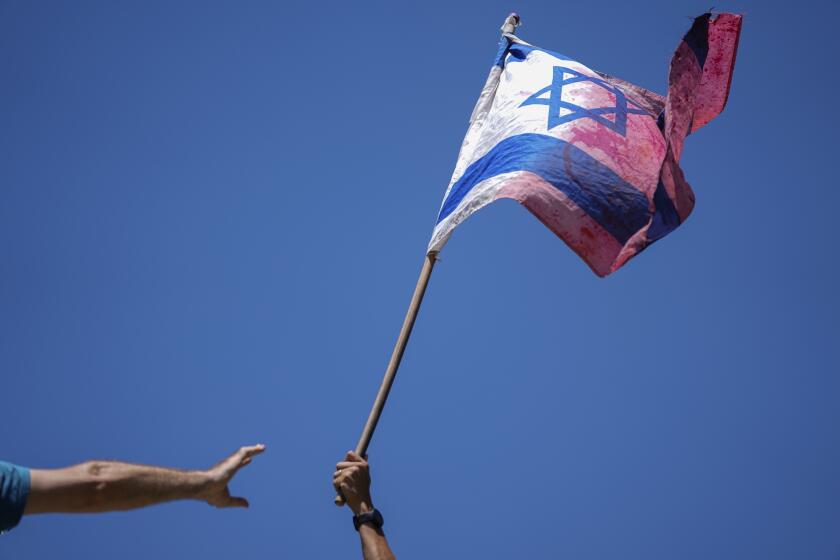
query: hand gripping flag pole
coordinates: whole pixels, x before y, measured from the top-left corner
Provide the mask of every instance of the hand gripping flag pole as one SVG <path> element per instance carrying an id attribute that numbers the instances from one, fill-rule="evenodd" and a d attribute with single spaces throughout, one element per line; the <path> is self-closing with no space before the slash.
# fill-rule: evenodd
<path id="1" fill-rule="evenodd" d="M 429 251 L 426 255 L 414 292 L 382 382 L 363 430 L 355 449 L 356 454 L 364 457 L 383 410 L 409 339 L 432 272 L 437 258 L 437 251 Z M 520 23 L 519 16 L 511 13 L 506 19 L 501 29 L 503 35 L 513 33 L 515 29 Z M 339 494 L 334 499 L 336 505 L 342 507 L 345 503 L 345 498 Z M 484 90 L 487 90 L 490 83 L 499 80 L 497 75 L 494 80 L 492 73 Z M 479 105 L 486 96 L 482 95 Z"/>

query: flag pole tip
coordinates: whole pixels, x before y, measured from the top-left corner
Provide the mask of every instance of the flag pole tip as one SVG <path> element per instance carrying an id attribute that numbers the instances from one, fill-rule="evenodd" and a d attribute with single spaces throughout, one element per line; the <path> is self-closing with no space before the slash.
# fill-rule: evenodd
<path id="1" fill-rule="evenodd" d="M 521 26 L 521 20 L 519 15 L 515 12 L 511 12 L 506 18 L 501 29 L 503 34 L 513 34 L 517 27 Z"/>

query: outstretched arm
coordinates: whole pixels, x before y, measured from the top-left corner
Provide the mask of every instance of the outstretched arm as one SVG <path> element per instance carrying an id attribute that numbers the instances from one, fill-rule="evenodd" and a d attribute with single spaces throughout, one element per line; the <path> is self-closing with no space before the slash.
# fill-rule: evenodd
<path id="1" fill-rule="evenodd" d="M 186 471 L 160 467 L 130 464 L 110 461 L 92 461 L 63 469 L 47 470 L 31 470 L 31 486 L 24 514 L 53 513 L 92 513 L 133 509 L 170 501 L 191 499 L 204 501 L 216 507 L 248 507 L 248 502 L 244 498 L 231 496 L 227 485 L 239 469 L 249 464 L 254 456 L 264 451 L 265 446 L 257 445 L 249 447 L 243 447 L 210 469 L 203 471 Z"/>
<path id="2" fill-rule="evenodd" d="M 370 482 L 369 465 L 363 458 L 353 452 L 348 452 L 344 461 L 337 463 L 336 470 L 333 475 L 333 485 L 346 499 L 347 504 L 356 516 L 373 511 L 373 505 L 370 493 Z M 389 546 L 381 527 L 376 527 L 370 524 L 362 524 L 359 528 L 359 532 L 364 560 L 395 560 L 395 557 Z"/>

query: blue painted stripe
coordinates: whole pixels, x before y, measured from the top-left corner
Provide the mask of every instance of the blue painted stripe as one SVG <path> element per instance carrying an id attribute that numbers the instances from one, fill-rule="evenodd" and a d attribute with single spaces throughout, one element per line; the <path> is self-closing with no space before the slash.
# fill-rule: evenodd
<path id="1" fill-rule="evenodd" d="M 691 28 L 684 37 L 684 41 L 694 53 L 701 69 L 703 68 L 708 54 L 709 47 L 708 40 L 710 13 L 707 13 L 695 18 Z"/>
<path id="2" fill-rule="evenodd" d="M 440 211 L 438 223 L 450 215 L 471 190 L 482 181 L 501 174 L 518 171 L 527 171 L 538 175 L 565 194 L 622 244 L 647 223 L 650 218 L 647 198 L 642 192 L 624 180 L 608 167 L 569 143 L 551 136 L 530 133 L 508 137 L 500 142 L 485 155 L 469 166 L 463 175 L 453 186 Z"/>
<path id="3" fill-rule="evenodd" d="M 681 223 L 680 219 L 673 202 L 667 194 L 664 184 L 660 179 L 653 198 L 655 209 L 651 225 L 647 232 L 647 238 L 650 244 L 660 239 L 678 227 Z"/>
<path id="4" fill-rule="evenodd" d="M 523 62 L 532 51 L 537 51 L 543 52 L 560 60 L 574 60 L 565 55 L 531 45 L 526 45 L 518 43 L 514 43 L 507 49 L 510 55 L 507 59 L 507 62 Z"/>
<path id="5" fill-rule="evenodd" d="M 503 35 L 500 39 L 496 56 L 494 60 L 494 66 L 503 67 L 505 58 L 508 53 L 508 49 L 511 44 L 511 40 Z"/>

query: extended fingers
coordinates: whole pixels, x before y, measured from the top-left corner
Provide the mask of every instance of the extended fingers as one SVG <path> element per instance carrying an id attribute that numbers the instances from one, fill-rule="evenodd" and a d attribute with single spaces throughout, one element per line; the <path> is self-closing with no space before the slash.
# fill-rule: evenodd
<path id="1" fill-rule="evenodd" d="M 237 473 L 242 468 L 250 464 L 253 457 L 262 453 L 265 451 L 266 446 L 261 444 L 250 446 L 243 446 L 210 469 L 215 483 L 225 483 Z"/>
<path id="2" fill-rule="evenodd" d="M 266 446 L 263 444 L 258 444 L 251 446 L 245 446 L 240 448 L 237 453 L 243 461 L 261 453 L 265 451 Z"/>
<path id="3" fill-rule="evenodd" d="M 251 463 L 253 457 L 264 452 L 266 447 L 262 444 L 257 444 L 259 445 L 247 446 L 242 447 L 234 453 L 232 457 L 235 461 L 235 469 L 238 469 Z"/>

